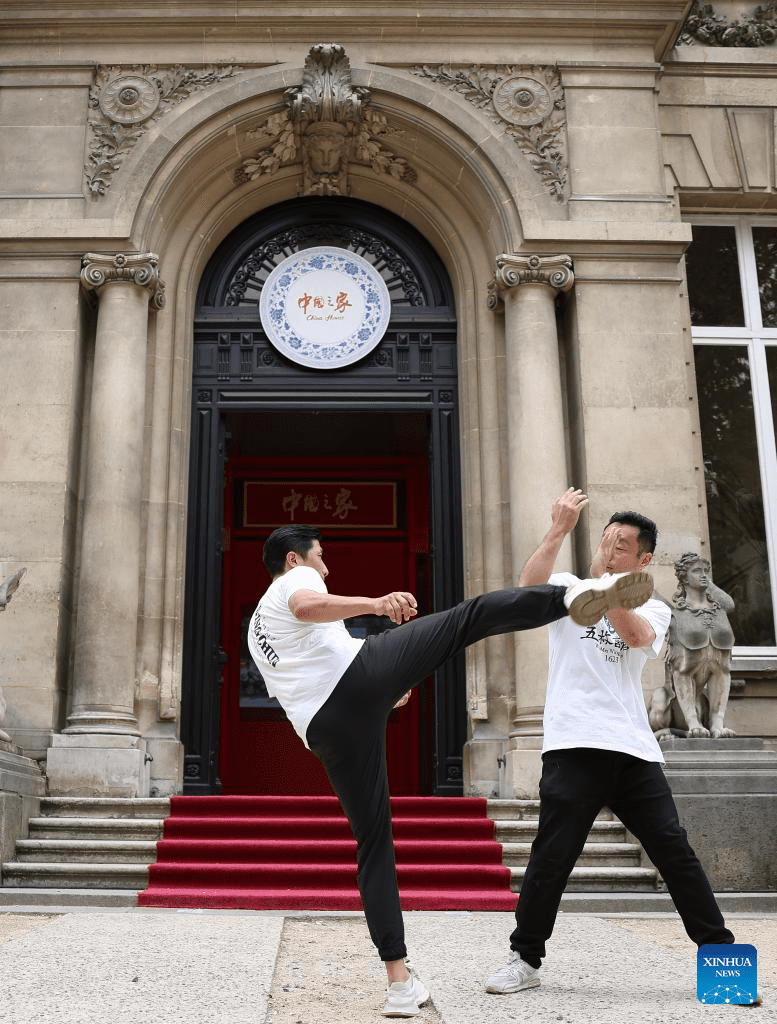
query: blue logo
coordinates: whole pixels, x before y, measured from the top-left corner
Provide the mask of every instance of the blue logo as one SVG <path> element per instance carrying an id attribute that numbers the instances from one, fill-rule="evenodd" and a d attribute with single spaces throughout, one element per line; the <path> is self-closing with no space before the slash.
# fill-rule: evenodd
<path id="1" fill-rule="evenodd" d="M 697 997 L 702 1004 L 729 1004 L 752 1005 L 757 1000 L 757 950 L 752 944 L 709 944 L 699 947 L 697 955 Z"/>

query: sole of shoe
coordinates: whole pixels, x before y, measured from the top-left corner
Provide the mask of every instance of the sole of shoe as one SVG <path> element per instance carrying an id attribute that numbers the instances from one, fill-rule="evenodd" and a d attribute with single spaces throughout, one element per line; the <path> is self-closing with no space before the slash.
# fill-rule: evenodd
<path id="1" fill-rule="evenodd" d="M 603 590 L 593 590 L 585 591 L 573 600 L 568 610 L 570 616 L 578 625 L 589 627 L 599 621 L 607 611 L 616 608 L 633 609 L 645 603 L 651 597 L 654 587 L 653 580 L 649 573 L 639 572 L 619 577 Z"/>
<path id="2" fill-rule="evenodd" d="M 421 1009 L 428 1001 L 428 997 L 419 1003 L 414 1003 L 405 1007 L 384 1007 L 382 1014 L 387 1017 L 394 1017 L 407 1018 L 416 1016 L 421 1013 Z"/>
<path id="3" fill-rule="evenodd" d="M 520 991 L 535 988 L 540 986 L 540 980 L 537 976 L 528 979 L 521 983 L 499 987 L 496 985 L 490 987 L 486 984 L 486 991 L 495 994 L 511 994 Z"/>

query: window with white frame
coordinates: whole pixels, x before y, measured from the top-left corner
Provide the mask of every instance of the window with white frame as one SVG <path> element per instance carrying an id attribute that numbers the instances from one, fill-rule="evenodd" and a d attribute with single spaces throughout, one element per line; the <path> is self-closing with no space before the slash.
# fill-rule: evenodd
<path id="1" fill-rule="evenodd" d="M 775 612 L 777 608 L 777 456 L 774 449 L 777 426 L 777 221 L 741 217 L 692 222 L 693 242 L 685 255 L 698 393 L 713 576 L 716 583 L 737 602 L 731 618 L 737 655 L 762 654 L 777 647 Z"/>

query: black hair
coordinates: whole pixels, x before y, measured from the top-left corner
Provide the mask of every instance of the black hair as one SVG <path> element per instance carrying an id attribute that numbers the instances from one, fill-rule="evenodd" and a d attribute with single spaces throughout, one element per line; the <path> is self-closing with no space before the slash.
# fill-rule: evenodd
<path id="1" fill-rule="evenodd" d="M 633 526 L 638 529 L 637 541 L 639 554 L 648 552 L 652 554 L 656 549 L 658 533 L 656 523 L 642 514 L 631 511 L 624 511 L 612 515 L 607 525 L 615 523 Z"/>
<path id="2" fill-rule="evenodd" d="M 304 559 L 307 555 L 316 540 L 320 541 L 321 533 L 317 528 L 301 524 L 281 527 L 272 532 L 264 544 L 262 557 L 266 568 L 273 578 L 283 573 L 288 552 L 293 551 Z"/>

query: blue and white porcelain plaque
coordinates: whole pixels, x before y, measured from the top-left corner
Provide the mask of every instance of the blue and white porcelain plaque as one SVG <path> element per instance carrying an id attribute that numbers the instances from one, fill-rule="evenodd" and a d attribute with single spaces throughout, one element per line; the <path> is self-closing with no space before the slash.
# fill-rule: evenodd
<path id="1" fill-rule="evenodd" d="M 315 247 L 295 253 L 277 266 L 267 278 L 261 293 L 260 314 L 262 325 L 271 343 L 285 356 L 299 365 L 322 369 L 335 369 L 350 365 L 362 358 L 378 345 L 384 334 L 390 318 L 390 296 L 383 278 L 367 260 L 347 250 L 333 247 Z"/>

